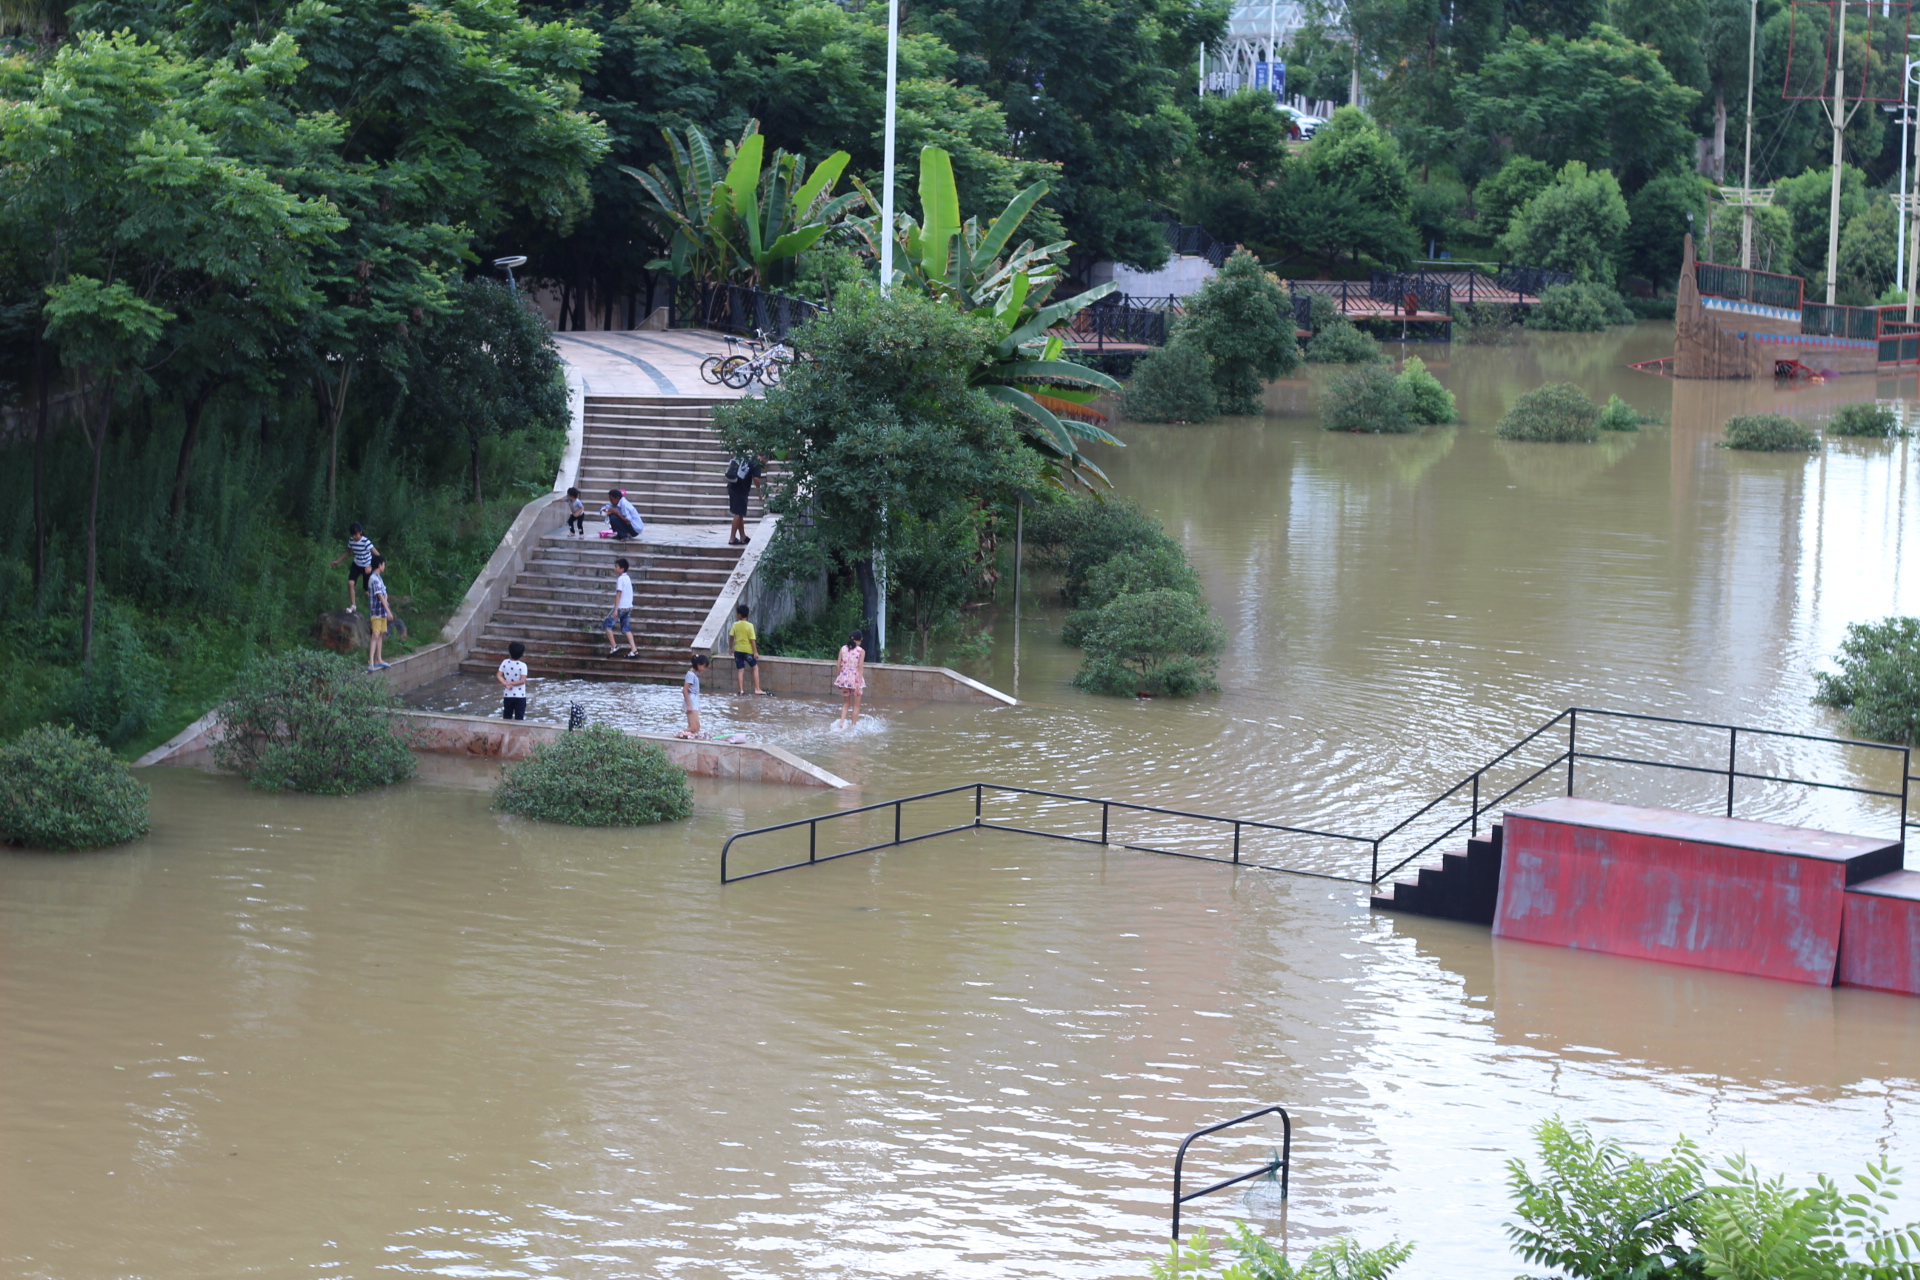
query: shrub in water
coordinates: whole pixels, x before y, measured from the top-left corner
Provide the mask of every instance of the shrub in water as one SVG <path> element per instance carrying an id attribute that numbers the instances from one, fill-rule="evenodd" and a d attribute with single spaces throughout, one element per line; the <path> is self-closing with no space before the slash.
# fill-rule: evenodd
<path id="1" fill-rule="evenodd" d="M 508 768 L 494 796 L 495 809 L 543 821 L 580 826 L 635 826 L 683 819 L 691 815 L 695 804 L 684 774 L 656 744 L 623 733 L 606 725 L 593 725 L 537 746 L 528 760 Z"/>
<path id="2" fill-rule="evenodd" d="M 1642 420 L 1640 414 L 1616 394 L 1611 397 L 1608 404 L 1597 418 L 1598 430 L 1614 432 L 1638 432 Z"/>
<path id="3" fill-rule="evenodd" d="M 1366 365 L 1336 375 L 1329 380 L 1325 394 L 1322 417 L 1325 430 L 1364 433 L 1409 433 L 1419 429 L 1409 416 L 1407 398 L 1402 384 L 1381 366 Z"/>
<path id="4" fill-rule="evenodd" d="M 1457 422 L 1457 409 L 1454 395 L 1444 387 L 1418 356 L 1409 356 L 1405 362 L 1397 380 L 1407 407 L 1407 415 L 1413 422 L 1424 425 L 1445 425 Z"/>
<path id="5" fill-rule="evenodd" d="M 1463 304 L 1456 309 L 1452 327 L 1455 339 L 1470 345 L 1505 346 L 1512 345 L 1520 339 L 1519 328 L 1515 320 L 1513 307 L 1503 304 L 1487 303 Z"/>
<path id="6" fill-rule="evenodd" d="M 1086 604 L 1089 576 L 1094 569 L 1121 553 L 1161 547 L 1181 550 L 1159 523 L 1129 500 L 1102 499 L 1090 496 L 1047 501 L 1028 510 L 1024 535 L 1040 562 L 1064 573 L 1063 594 L 1076 607 Z"/>
<path id="7" fill-rule="evenodd" d="M 1186 300 L 1186 317 L 1182 327 L 1204 352 L 1221 412 L 1239 415 L 1259 414 L 1263 385 L 1292 371 L 1301 361 L 1290 297 L 1250 253 L 1241 248 L 1229 257 L 1216 274 Z"/>
<path id="8" fill-rule="evenodd" d="M 1198 599 L 1183 591 L 1162 588 L 1118 597 L 1103 607 L 1085 629 L 1080 642 L 1087 659 L 1072 683 L 1091 692 L 1126 695 L 1142 692 L 1182 697 L 1217 687 L 1213 678 L 1219 652 L 1226 646 L 1225 630 Z"/>
<path id="9" fill-rule="evenodd" d="M 1174 544 L 1158 544 L 1116 555 L 1089 572 L 1080 610 L 1070 615 L 1063 626 L 1062 640 L 1069 645 L 1079 647 L 1101 608 L 1120 596 L 1160 589 L 1176 590 L 1200 599 L 1202 591 L 1198 576 L 1189 563 L 1183 549 Z"/>
<path id="10" fill-rule="evenodd" d="M 1859 738 L 1896 743 L 1920 743 L 1920 618 L 1890 617 L 1876 623 L 1851 623 L 1840 646 L 1838 674 L 1816 673 L 1814 703 L 1844 712 L 1849 731 Z"/>
<path id="11" fill-rule="evenodd" d="M 0 841 L 48 850 L 100 848 L 137 839 L 149 831 L 149 789 L 132 776 L 129 768 L 97 741 L 63 726 L 46 725 L 29 730 L 0 748 Z"/>
<path id="12" fill-rule="evenodd" d="M 1896 417 L 1892 408 L 1872 402 L 1861 402 L 1843 406 L 1827 424 L 1827 432 L 1834 436 L 1885 438 L 1896 434 Z"/>
<path id="13" fill-rule="evenodd" d="M 1567 285 L 1547 286 L 1542 292 L 1527 321 L 1527 327 L 1540 330 L 1588 332 L 1602 331 L 1612 324 L 1630 323 L 1636 318 L 1616 291 L 1599 284 L 1576 282 Z"/>
<path id="14" fill-rule="evenodd" d="M 245 777 L 255 788 L 339 795 L 353 794 L 412 777 L 415 770 L 414 756 L 394 721 L 402 702 L 381 679 L 367 675 L 356 661 L 330 652 L 303 650 L 258 659 L 243 670 L 219 711 L 223 729 L 212 750 L 216 763 Z"/>
<path id="15" fill-rule="evenodd" d="M 1305 357 L 1309 363 L 1340 364 L 1366 364 L 1382 362 L 1385 358 L 1377 341 L 1343 318 L 1333 321 L 1316 333 L 1306 346 Z"/>
<path id="16" fill-rule="evenodd" d="M 1549 383 L 1521 394 L 1498 424 L 1495 434 L 1502 439 L 1541 442 L 1590 442 L 1597 439 L 1599 411 L 1585 393 L 1571 383 Z"/>
<path id="17" fill-rule="evenodd" d="M 1122 398 L 1122 413 L 1127 419 L 1144 422 L 1204 422 L 1218 416 L 1218 403 L 1206 355 L 1197 342 L 1182 332 L 1175 334 L 1166 347 L 1143 355 L 1136 363 Z"/>
<path id="18" fill-rule="evenodd" d="M 1729 449 L 1753 451 L 1811 452 L 1818 449 L 1820 442 L 1817 434 L 1790 418 L 1779 414 L 1745 414 L 1730 418 L 1726 425 L 1726 437 L 1720 444 Z"/>

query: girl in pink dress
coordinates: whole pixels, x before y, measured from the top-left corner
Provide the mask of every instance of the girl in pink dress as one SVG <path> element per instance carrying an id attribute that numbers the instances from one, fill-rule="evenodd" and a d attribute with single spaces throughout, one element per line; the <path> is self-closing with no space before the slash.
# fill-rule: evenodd
<path id="1" fill-rule="evenodd" d="M 860 697 L 865 688 L 863 633 L 857 630 L 851 633 L 848 643 L 839 650 L 837 672 L 833 682 L 835 687 L 842 691 L 843 701 L 841 718 L 835 722 L 835 727 L 851 727 L 858 720 Z"/>

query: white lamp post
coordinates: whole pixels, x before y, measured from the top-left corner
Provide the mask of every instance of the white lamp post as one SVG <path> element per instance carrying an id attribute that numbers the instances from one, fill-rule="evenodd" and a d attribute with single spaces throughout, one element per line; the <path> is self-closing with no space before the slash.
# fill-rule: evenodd
<path id="1" fill-rule="evenodd" d="M 896 177 L 897 70 L 899 28 L 899 0 L 889 0 L 886 90 L 883 151 L 883 184 L 880 277 L 880 288 L 883 295 L 890 291 L 893 262 L 895 231 L 894 192 Z M 883 549 L 875 551 L 874 564 L 877 599 L 875 653 L 884 661 L 887 614 L 887 580 L 885 554 Z M 884 530 L 886 516 L 884 505 L 880 514 Z"/>

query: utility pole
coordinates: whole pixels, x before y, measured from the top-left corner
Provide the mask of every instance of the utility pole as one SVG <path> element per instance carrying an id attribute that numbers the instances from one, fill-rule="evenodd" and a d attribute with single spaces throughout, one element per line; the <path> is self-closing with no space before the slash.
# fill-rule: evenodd
<path id="1" fill-rule="evenodd" d="M 1753 237 L 1753 207 L 1770 204 L 1774 193 L 1773 189 L 1754 190 L 1752 185 L 1753 92 L 1757 37 L 1757 0 L 1750 0 L 1749 56 L 1747 74 L 1745 129 L 1745 149 L 1743 185 L 1739 187 L 1720 187 L 1719 192 L 1724 202 L 1742 209 L 1741 264 L 1743 269 L 1751 270 L 1754 266 Z"/>
<path id="2" fill-rule="evenodd" d="M 1842 185 L 1843 131 L 1848 121 L 1844 93 L 1844 50 L 1846 31 L 1846 0 L 1834 0 L 1835 17 L 1834 26 L 1835 62 L 1833 102 L 1829 113 L 1833 131 L 1828 245 L 1825 298 L 1828 306 L 1836 304 L 1840 206 Z"/>

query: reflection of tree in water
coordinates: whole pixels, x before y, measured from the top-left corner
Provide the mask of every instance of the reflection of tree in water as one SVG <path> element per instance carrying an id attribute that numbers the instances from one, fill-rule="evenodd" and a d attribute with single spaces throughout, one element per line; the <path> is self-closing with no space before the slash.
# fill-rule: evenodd
<path id="1" fill-rule="evenodd" d="M 1384 480 L 1405 485 L 1413 484 L 1452 450 L 1458 437 L 1457 427 L 1434 427 L 1413 435 L 1377 435 L 1340 432 L 1321 432 L 1312 460 L 1327 472 L 1352 480 Z"/>
<path id="2" fill-rule="evenodd" d="M 1604 433 L 1598 442 L 1591 444 L 1545 443 L 1514 441 L 1496 441 L 1493 448 L 1505 463 L 1510 474 L 1523 489 L 1556 497 L 1574 493 L 1615 465 L 1632 449 L 1643 433 Z"/>

